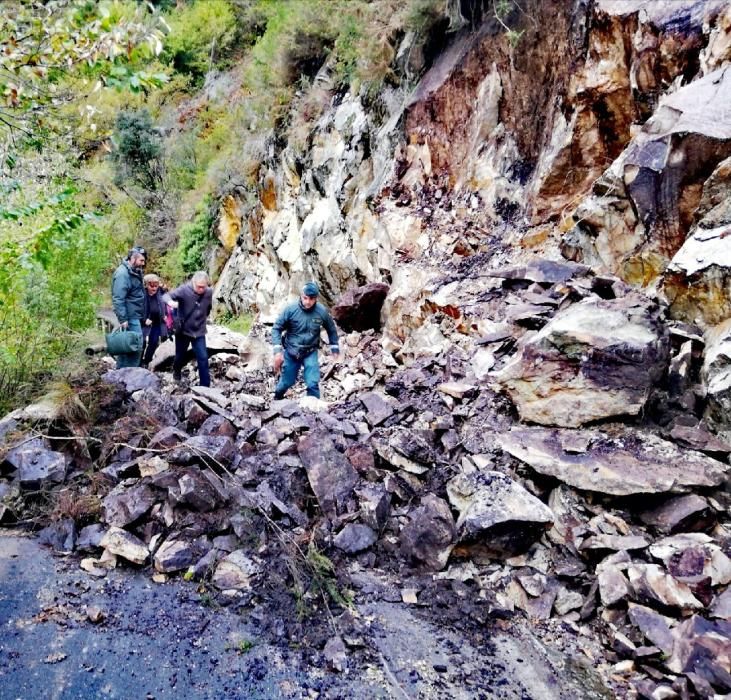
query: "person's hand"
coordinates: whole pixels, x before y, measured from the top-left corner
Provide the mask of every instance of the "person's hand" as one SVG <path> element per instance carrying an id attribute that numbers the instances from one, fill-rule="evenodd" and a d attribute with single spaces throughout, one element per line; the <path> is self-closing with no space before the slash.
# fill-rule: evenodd
<path id="1" fill-rule="evenodd" d="M 283 364 L 284 358 L 283 353 L 276 353 L 273 358 L 273 368 L 275 374 L 279 374 L 281 370 Z"/>
<path id="2" fill-rule="evenodd" d="M 174 300 L 170 300 L 172 301 L 167 302 L 168 306 L 169 306 L 174 309 L 178 309 L 180 303 Z"/>
<path id="3" fill-rule="evenodd" d="M 152 323 L 151 319 L 147 319 L 145 322 L 146 327 L 147 326 L 151 326 L 152 324 Z"/>
<path id="4" fill-rule="evenodd" d="M 123 330 L 127 330 L 128 328 L 128 322 L 126 321 L 120 323 L 120 329 Z"/>

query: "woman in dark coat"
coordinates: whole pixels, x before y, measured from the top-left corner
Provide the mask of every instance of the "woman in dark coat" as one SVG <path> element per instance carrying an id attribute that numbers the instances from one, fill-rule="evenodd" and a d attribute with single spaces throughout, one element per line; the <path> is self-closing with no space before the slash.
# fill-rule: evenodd
<path id="1" fill-rule="evenodd" d="M 148 367 L 161 340 L 166 339 L 169 333 L 168 322 L 168 306 L 163 301 L 163 290 L 161 289 L 159 276 L 152 274 L 146 274 L 143 279 L 145 289 L 144 304 L 144 312 L 142 322 L 142 327 L 144 340 L 141 367 Z"/>

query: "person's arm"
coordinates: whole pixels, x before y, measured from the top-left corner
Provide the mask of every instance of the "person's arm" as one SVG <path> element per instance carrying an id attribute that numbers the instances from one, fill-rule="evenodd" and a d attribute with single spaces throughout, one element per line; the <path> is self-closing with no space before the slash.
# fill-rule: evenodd
<path id="1" fill-rule="evenodd" d="M 323 322 L 327 333 L 331 352 L 334 356 L 339 354 L 339 341 L 336 327 L 331 315 L 326 311 L 324 314 Z"/>
<path id="2" fill-rule="evenodd" d="M 130 284 L 129 275 L 125 274 L 115 274 L 112 281 L 112 304 L 114 312 L 117 317 L 121 328 L 126 329 L 128 324 L 126 300 Z"/>
<path id="3" fill-rule="evenodd" d="M 286 307 L 275 321 L 272 330 L 273 356 L 273 366 L 275 374 L 279 374 L 284 360 L 283 349 L 282 332 L 286 333 L 286 329 L 288 324 L 289 318 L 288 310 Z"/>
<path id="4" fill-rule="evenodd" d="M 177 298 L 179 288 L 177 288 L 169 292 L 165 293 L 163 296 L 163 300 L 170 308 L 177 309 L 179 306 L 178 296 Z"/>
<path id="5" fill-rule="evenodd" d="M 273 351 L 275 355 L 283 351 L 283 344 L 282 333 L 286 335 L 286 331 L 289 323 L 289 309 L 285 308 L 280 314 L 273 325 L 271 337 L 272 336 Z"/>

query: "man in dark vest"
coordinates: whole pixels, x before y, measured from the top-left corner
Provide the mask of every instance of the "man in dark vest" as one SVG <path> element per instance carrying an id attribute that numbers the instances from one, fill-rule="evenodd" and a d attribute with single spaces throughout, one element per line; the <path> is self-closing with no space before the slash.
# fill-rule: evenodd
<path id="1" fill-rule="evenodd" d="M 208 387 L 210 383 L 208 353 L 206 343 L 206 323 L 212 308 L 213 291 L 209 284 L 209 275 L 203 271 L 197 271 L 193 275 L 189 283 L 184 284 L 163 296 L 163 300 L 177 312 L 181 325 L 180 330 L 175 333 L 175 357 L 173 365 L 173 376 L 176 381 L 180 381 L 182 377 L 181 373 L 188 347 L 192 345 L 196 358 L 200 385 Z"/>
<path id="2" fill-rule="evenodd" d="M 315 282 L 310 281 L 304 285 L 299 300 L 287 306 L 274 323 L 272 337 L 274 355 L 273 362 L 275 373 L 281 373 L 274 395 L 277 400 L 283 398 L 285 393 L 297 380 L 300 368 L 303 368 L 303 374 L 308 396 L 320 397 L 319 383 L 320 375 L 318 352 L 321 331 L 324 327 L 327 332 L 331 353 L 337 357 L 339 353 L 339 346 L 337 330 L 330 314 L 324 306 L 318 302 L 319 288 Z"/>
<path id="3" fill-rule="evenodd" d="M 111 292 L 113 309 L 122 329 L 139 333 L 141 341 L 142 331 L 141 320 L 144 313 L 144 292 L 142 271 L 145 265 L 147 255 L 144 248 L 136 246 L 129 251 L 127 258 L 118 266 L 113 275 Z M 140 363 L 142 343 L 140 341 L 140 350 L 134 353 L 121 354 L 116 357 L 117 368 L 128 367 L 137 367 Z"/>

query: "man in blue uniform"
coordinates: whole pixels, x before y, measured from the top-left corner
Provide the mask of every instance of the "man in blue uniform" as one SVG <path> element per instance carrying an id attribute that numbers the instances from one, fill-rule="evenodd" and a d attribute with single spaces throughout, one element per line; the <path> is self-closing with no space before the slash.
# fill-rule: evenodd
<path id="1" fill-rule="evenodd" d="M 272 334 L 274 371 L 281 374 L 274 393 L 274 399 L 282 399 L 285 393 L 297 380 L 300 368 L 303 368 L 303 374 L 308 396 L 320 397 L 319 383 L 320 375 L 318 352 L 321 331 L 324 326 L 327 333 L 331 351 L 334 356 L 339 356 L 339 348 L 337 331 L 331 316 L 325 307 L 318 302 L 319 288 L 315 282 L 309 281 L 304 286 L 299 300 L 287 306 L 274 323 Z"/>

